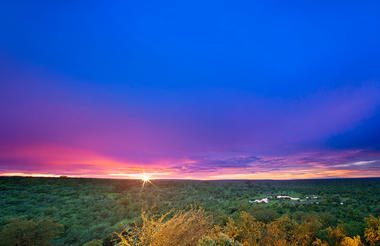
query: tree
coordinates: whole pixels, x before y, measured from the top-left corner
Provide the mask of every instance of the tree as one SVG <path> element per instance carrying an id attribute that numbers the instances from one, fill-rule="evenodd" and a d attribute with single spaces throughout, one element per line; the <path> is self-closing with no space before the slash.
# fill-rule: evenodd
<path id="1" fill-rule="evenodd" d="M 335 229 L 329 228 L 328 229 L 329 233 L 328 238 L 329 245 L 334 246 L 339 246 L 346 237 L 345 232 L 343 225 L 338 225 Z"/>
<path id="2" fill-rule="evenodd" d="M 0 239 L 1 237 L 0 245 L 9 246 L 43 246 L 47 245 L 61 233 L 63 229 L 62 225 L 57 223 L 52 220 L 44 218 L 36 221 L 32 220 L 27 220 L 21 217 L 19 218 L 8 219 L 8 223 L 3 228 L 0 233 Z"/>
<path id="3" fill-rule="evenodd" d="M 296 245 L 297 241 L 297 232 L 299 228 L 299 226 L 295 221 L 291 219 L 287 216 L 283 216 L 274 221 L 269 224 L 266 225 L 263 241 L 264 245 Z"/>
<path id="4" fill-rule="evenodd" d="M 214 230 L 209 234 L 211 235 L 204 236 L 200 241 L 197 246 L 243 246 L 243 245 L 227 235 L 221 232 L 219 227 L 219 229 Z"/>
<path id="5" fill-rule="evenodd" d="M 356 236 L 352 238 L 348 237 L 345 237 L 342 242 L 341 245 L 342 246 L 364 246 L 364 245 L 361 241 L 360 236 Z"/>
<path id="6" fill-rule="evenodd" d="M 372 216 L 368 217 L 370 218 L 366 218 L 367 223 L 367 227 L 365 230 L 365 236 L 366 240 L 371 246 L 380 245 L 380 217 L 376 218 Z"/>
<path id="7" fill-rule="evenodd" d="M 236 223 L 230 218 L 225 228 L 225 233 L 231 238 L 235 239 L 244 244 L 249 245 L 257 245 L 260 240 L 261 240 L 263 231 L 265 224 L 261 222 L 256 220 L 253 216 L 243 211 L 240 216 L 240 220 Z"/>
<path id="8" fill-rule="evenodd" d="M 103 241 L 99 239 L 95 239 L 93 240 L 88 242 L 82 245 L 85 246 L 101 246 L 103 245 Z"/>
<path id="9" fill-rule="evenodd" d="M 187 245 L 196 245 L 199 240 L 205 235 L 206 235 L 211 227 L 209 220 L 210 219 L 205 213 L 203 209 L 199 209 L 197 210 L 192 208 L 188 211 L 180 211 L 174 214 L 171 218 L 167 219 L 171 214 L 170 212 L 159 217 L 149 216 L 149 214 L 143 213 L 142 216 L 142 227 L 135 227 L 135 229 L 130 232 L 121 233 L 117 235 L 121 241 L 119 245 L 123 246 L 138 245 L 148 245 L 155 246 L 164 245 L 168 246 Z"/>
<path id="10" fill-rule="evenodd" d="M 322 240 L 318 238 L 312 243 L 312 246 L 329 246 L 328 243 L 324 242 L 322 242 Z"/>
<path id="11" fill-rule="evenodd" d="M 308 214 L 303 220 L 297 231 L 297 240 L 299 244 L 300 245 L 304 246 L 309 245 L 316 239 L 316 236 L 318 232 L 321 227 L 321 223 L 319 222 L 319 218 L 312 214 Z"/>

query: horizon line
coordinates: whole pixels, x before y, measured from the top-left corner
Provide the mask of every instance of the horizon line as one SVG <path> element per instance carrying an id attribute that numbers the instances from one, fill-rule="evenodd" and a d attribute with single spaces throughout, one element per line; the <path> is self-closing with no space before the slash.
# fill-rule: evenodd
<path id="1" fill-rule="evenodd" d="M 287 179 L 200 179 L 172 178 L 168 178 L 164 179 L 160 178 L 151 178 L 151 180 L 158 181 L 291 181 L 314 180 L 331 180 L 346 179 L 344 180 L 353 179 L 380 179 L 379 175 L 372 177 L 331 177 L 321 178 Z M 20 175 L 0 175 L 0 178 L 40 178 L 45 179 L 43 178 L 50 179 L 84 179 L 119 180 L 136 180 L 140 181 L 140 178 L 115 178 L 95 177 L 86 177 L 84 176 L 80 177 L 64 175 L 50 176 L 30 176 L 24 175 L 26 176 Z"/>

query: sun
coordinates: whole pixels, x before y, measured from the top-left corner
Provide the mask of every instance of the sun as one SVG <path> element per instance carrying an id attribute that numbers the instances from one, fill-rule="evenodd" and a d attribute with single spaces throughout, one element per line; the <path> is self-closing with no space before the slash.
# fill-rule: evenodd
<path id="1" fill-rule="evenodd" d="M 143 174 L 141 179 L 143 179 L 141 180 L 145 183 L 150 181 L 150 177 L 148 175 L 144 174 Z"/>
<path id="2" fill-rule="evenodd" d="M 142 182 L 143 180 L 142 187 L 143 189 L 145 185 L 147 183 L 149 183 L 153 185 L 153 183 L 151 181 L 151 177 L 144 173 L 143 173 L 141 177 Z"/>

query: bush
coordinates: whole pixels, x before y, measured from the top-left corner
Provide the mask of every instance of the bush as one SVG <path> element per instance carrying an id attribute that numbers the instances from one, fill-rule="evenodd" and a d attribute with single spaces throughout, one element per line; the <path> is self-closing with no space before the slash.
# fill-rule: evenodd
<path id="1" fill-rule="evenodd" d="M 122 246 L 139 245 L 149 245 L 153 246 L 164 245 L 168 246 L 187 245 L 196 245 L 199 240 L 208 232 L 211 226 L 209 222 L 209 218 L 205 213 L 203 209 L 193 209 L 193 208 L 188 211 L 180 211 L 176 213 L 170 218 L 168 218 L 171 213 L 167 213 L 159 217 L 151 216 L 146 213 L 142 213 L 142 227 L 136 227 L 130 231 L 125 231 L 122 233 L 118 234 L 120 241 L 118 245 Z"/>
<path id="2" fill-rule="evenodd" d="M 380 217 L 378 218 L 376 218 L 372 216 L 369 216 L 371 217 L 366 219 L 368 226 L 365 231 L 365 233 L 366 241 L 372 246 L 380 245 Z"/>

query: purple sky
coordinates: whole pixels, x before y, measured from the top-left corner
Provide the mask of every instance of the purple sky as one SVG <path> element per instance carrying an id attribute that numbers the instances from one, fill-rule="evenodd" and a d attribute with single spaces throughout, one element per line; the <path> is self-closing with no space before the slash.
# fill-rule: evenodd
<path id="1" fill-rule="evenodd" d="M 240 2 L 233 6 L 218 2 L 175 3 L 170 1 L 135 3 L 116 2 L 112 4 L 100 3 L 38 3 L 31 5 L 27 1 L 18 4 L 0 3 L 0 27 L 3 34 L 0 43 L 0 175 L 60 175 L 121 178 L 138 177 L 144 172 L 155 178 L 246 179 L 271 179 L 354 177 L 380 177 L 380 34 L 376 31 L 380 21 L 378 11 L 380 7 L 376 1 L 365 4 L 321 4 L 300 2 L 294 6 L 275 1 L 266 3 Z"/>

